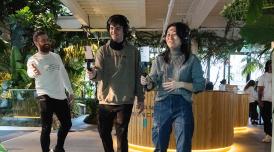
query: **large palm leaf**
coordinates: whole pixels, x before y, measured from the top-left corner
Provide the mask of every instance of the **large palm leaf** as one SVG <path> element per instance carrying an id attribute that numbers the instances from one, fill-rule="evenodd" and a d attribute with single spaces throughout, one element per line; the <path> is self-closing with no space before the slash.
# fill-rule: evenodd
<path id="1" fill-rule="evenodd" d="M 259 18 L 258 18 L 256 22 L 250 24 L 246 24 L 243 28 L 242 27 L 240 33 L 243 38 L 249 43 L 257 43 L 264 44 L 269 43 L 274 40 L 274 15 L 264 15 Z"/>

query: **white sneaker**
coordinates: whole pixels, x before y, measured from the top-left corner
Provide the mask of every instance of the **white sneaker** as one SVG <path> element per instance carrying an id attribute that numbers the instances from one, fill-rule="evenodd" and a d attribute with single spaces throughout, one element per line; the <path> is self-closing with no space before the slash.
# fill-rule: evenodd
<path id="1" fill-rule="evenodd" d="M 270 135 L 266 135 L 262 141 L 262 142 L 269 143 L 271 142 L 272 137 Z"/>

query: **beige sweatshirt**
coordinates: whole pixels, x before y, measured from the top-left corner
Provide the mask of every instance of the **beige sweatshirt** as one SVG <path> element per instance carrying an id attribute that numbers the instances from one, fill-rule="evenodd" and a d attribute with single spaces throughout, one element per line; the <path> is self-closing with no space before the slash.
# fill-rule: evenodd
<path id="1" fill-rule="evenodd" d="M 110 47 L 109 42 L 102 47 L 101 46 L 96 55 L 95 67 L 97 71 L 97 74 L 93 81 L 98 81 L 97 91 L 97 95 L 100 104 L 118 105 L 125 104 L 133 104 L 136 95 L 138 102 L 144 102 L 144 93 L 142 87 L 140 83 L 141 70 L 139 64 L 140 66 L 140 54 L 136 47 L 133 46 L 127 42 L 124 42 L 124 48 L 121 50 L 114 50 Z"/>

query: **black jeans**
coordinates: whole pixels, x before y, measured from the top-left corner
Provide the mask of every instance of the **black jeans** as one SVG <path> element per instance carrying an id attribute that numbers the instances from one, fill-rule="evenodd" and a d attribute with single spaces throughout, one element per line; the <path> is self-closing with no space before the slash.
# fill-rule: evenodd
<path id="1" fill-rule="evenodd" d="M 41 147 L 43 152 L 49 152 L 50 140 L 51 126 L 52 128 L 53 113 L 55 113 L 57 117 L 60 122 L 60 127 L 58 131 L 57 138 L 57 144 L 55 148 L 55 149 L 59 149 L 62 150 L 64 146 L 65 139 L 72 125 L 71 118 L 70 108 L 67 100 L 59 100 L 51 98 L 50 97 L 46 95 L 42 95 L 42 96 L 37 97 L 39 101 L 40 105 L 41 116 L 42 128 L 40 139 Z"/>
<path id="2" fill-rule="evenodd" d="M 98 114 L 98 129 L 103 145 L 105 152 L 114 152 L 113 146 L 113 142 L 111 133 L 114 122 L 117 138 L 117 152 L 128 152 L 128 142 L 127 138 L 128 132 L 128 126 L 130 119 L 133 105 L 132 104 L 122 105 L 101 105 L 103 104 L 99 105 Z"/>
<path id="3" fill-rule="evenodd" d="M 256 101 L 254 102 L 249 103 L 249 115 L 251 119 L 251 121 L 258 120 L 258 114 L 257 110 L 258 102 Z"/>
<path id="4" fill-rule="evenodd" d="M 268 135 L 272 136 L 272 102 L 266 101 L 262 101 L 263 103 L 263 107 L 259 107 L 261 108 L 260 111 L 262 112 L 260 112 L 264 122 L 264 132 Z"/>

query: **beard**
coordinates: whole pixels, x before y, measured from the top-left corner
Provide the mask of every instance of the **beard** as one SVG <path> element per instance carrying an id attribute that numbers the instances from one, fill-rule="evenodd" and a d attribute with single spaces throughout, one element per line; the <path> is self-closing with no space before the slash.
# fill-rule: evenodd
<path id="1" fill-rule="evenodd" d="M 40 49 L 41 52 L 47 53 L 51 51 L 51 46 L 48 44 L 44 44 L 46 45 L 42 45 Z"/>

